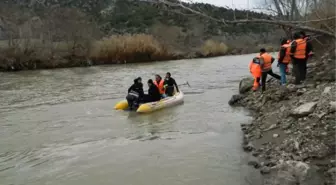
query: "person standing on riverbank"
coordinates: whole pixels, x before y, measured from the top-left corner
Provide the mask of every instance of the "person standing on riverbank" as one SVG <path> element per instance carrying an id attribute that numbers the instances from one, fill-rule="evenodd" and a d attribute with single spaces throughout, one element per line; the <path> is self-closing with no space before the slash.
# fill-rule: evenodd
<path id="1" fill-rule="evenodd" d="M 262 70 L 261 79 L 262 91 L 263 93 L 266 89 L 266 85 L 267 75 L 270 75 L 275 78 L 279 80 L 282 78 L 278 75 L 274 73 L 273 74 L 272 67 L 272 63 L 273 63 L 275 59 L 269 54 L 266 51 L 266 49 L 262 48 L 260 50 L 260 57 L 259 55 L 260 62 L 261 72 Z"/>
<path id="2" fill-rule="evenodd" d="M 299 84 L 303 82 L 306 78 L 307 66 L 307 62 L 309 53 L 312 51 L 311 46 L 311 44 L 308 44 L 307 40 L 302 38 L 302 35 L 299 33 L 295 33 L 293 37 L 294 37 L 294 41 L 292 42 L 290 51 L 290 55 L 292 59 L 293 66 L 295 73 L 295 84 Z"/>
<path id="3" fill-rule="evenodd" d="M 290 45 L 286 39 L 282 39 L 281 42 L 281 47 L 278 56 L 278 66 L 280 69 L 281 80 L 281 84 L 284 85 L 287 83 L 286 79 L 286 75 L 288 67 L 288 65 L 291 61 L 290 52 Z"/>
<path id="4" fill-rule="evenodd" d="M 313 56 L 314 55 L 313 51 L 313 47 L 311 43 L 311 39 L 310 35 L 308 35 L 303 31 L 300 32 L 302 38 L 308 43 L 306 44 L 311 46 L 309 46 L 311 50 L 308 54 L 308 56 L 307 60 Z"/>
<path id="5" fill-rule="evenodd" d="M 254 79 L 253 87 L 252 89 L 253 91 L 257 91 L 260 85 L 261 72 L 260 63 L 260 59 L 257 57 L 256 57 L 250 62 L 249 67 L 250 71 Z"/>

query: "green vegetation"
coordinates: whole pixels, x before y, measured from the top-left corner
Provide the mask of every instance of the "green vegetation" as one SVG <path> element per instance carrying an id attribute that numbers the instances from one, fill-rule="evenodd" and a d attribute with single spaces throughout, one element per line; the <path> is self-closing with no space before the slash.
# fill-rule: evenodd
<path id="1" fill-rule="evenodd" d="M 15 70 L 45 68 L 67 67 L 118 63 L 125 62 L 138 62 L 164 60 L 183 58 L 203 57 L 254 52 L 258 50 L 257 46 L 265 46 L 269 43 L 278 43 L 278 34 L 270 34 L 277 29 L 268 25 L 256 24 L 225 25 L 199 16 L 193 15 L 186 11 L 169 7 L 159 4 L 154 4 L 147 1 L 133 0 L 49 0 L 42 1 L 17 0 L 0 2 L 0 70 Z M 247 14 L 251 18 L 264 18 L 265 14 L 216 7 L 208 4 L 184 4 L 216 18 L 224 18 L 228 20 L 246 18 Z"/>

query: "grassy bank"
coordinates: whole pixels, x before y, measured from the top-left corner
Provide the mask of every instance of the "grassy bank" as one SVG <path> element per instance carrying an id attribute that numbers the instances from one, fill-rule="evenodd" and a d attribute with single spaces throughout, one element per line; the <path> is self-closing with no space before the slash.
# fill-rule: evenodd
<path id="1" fill-rule="evenodd" d="M 132 63 L 158 61 L 162 61 L 179 59 L 208 57 L 221 56 L 229 54 L 241 54 L 240 50 L 233 51 L 224 43 L 212 40 L 206 40 L 196 51 L 186 52 L 175 52 L 169 49 L 152 35 L 144 34 L 135 34 L 133 35 L 116 35 L 98 40 L 90 40 L 50 42 L 45 40 L 37 39 L 26 39 L 6 40 L 0 41 L 0 71 L 7 71 L 45 69 L 86 66 L 96 65 L 111 64 Z M 257 51 L 256 47 L 253 52 Z"/>

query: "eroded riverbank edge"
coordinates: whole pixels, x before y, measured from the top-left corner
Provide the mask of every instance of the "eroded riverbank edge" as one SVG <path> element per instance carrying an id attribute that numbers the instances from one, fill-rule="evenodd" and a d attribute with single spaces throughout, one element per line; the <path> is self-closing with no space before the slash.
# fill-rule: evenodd
<path id="1" fill-rule="evenodd" d="M 50 59 L 49 61 L 33 60 L 26 62 L 22 62 L 15 60 L 0 60 L 0 72 L 12 72 L 34 70 L 46 70 L 67 68 L 88 67 L 94 66 L 111 65 L 139 64 L 145 64 L 159 62 L 165 62 L 182 60 L 201 59 L 214 58 L 218 57 L 231 56 L 235 56 L 251 54 L 253 53 L 243 52 L 239 52 L 233 52 L 225 54 L 214 54 L 204 55 L 199 52 L 187 53 L 179 53 L 170 55 L 165 57 L 153 59 L 150 55 L 144 54 L 140 54 L 135 56 L 136 60 L 124 61 L 118 60 L 112 60 L 108 62 L 100 61 L 95 61 L 88 58 L 82 57 L 74 57 L 58 58 Z"/>
<path id="2" fill-rule="evenodd" d="M 278 82 L 274 80 L 268 83 L 266 92 L 262 95 L 261 92 L 251 92 L 252 83 L 252 79 L 243 79 L 239 89 L 240 94 L 234 95 L 228 104 L 235 106 L 241 106 L 246 108 L 251 111 L 254 120 L 249 124 L 242 124 L 241 128 L 244 134 L 243 141 L 243 149 L 257 158 L 257 160 L 249 161 L 249 165 L 260 170 L 264 177 L 263 184 L 268 185 L 309 185 L 334 184 L 336 175 L 335 160 L 335 131 L 336 127 L 335 114 L 335 93 L 336 89 L 335 82 L 335 53 L 327 53 L 320 59 L 310 61 L 308 65 L 308 73 L 306 82 L 301 85 L 288 84 L 287 86 L 280 86 Z M 293 80 L 289 75 L 289 81 Z"/>

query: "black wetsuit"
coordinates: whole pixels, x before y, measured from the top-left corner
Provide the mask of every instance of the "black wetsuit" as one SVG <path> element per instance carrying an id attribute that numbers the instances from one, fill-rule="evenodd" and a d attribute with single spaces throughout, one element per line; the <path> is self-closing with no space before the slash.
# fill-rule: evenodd
<path id="1" fill-rule="evenodd" d="M 169 77 L 171 78 L 166 78 L 164 82 L 165 90 L 165 94 L 169 96 L 173 96 L 174 90 L 174 85 L 175 87 L 177 92 L 179 92 L 178 86 L 176 82 L 173 78 Z"/>
<path id="2" fill-rule="evenodd" d="M 129 108 L 132 109 L 136 107 L 143 98 L 144 94 L 143 88 L 143 84 L 142 83 L 138 83 L 137 80 L 134 80 L 134 84 L 128 89 L 128 96 L 127 94 L 126 98 L 128 102 Z"/>
<path id="3" fill-rule="evenodd" d="M 144 101 L 145 103 L 159 101 L 161 99 L 161 95 L 157 86 L 153 84 L 149 87 L 148 92 L 148 94 L 145 94 L 144 97 Z"/>

